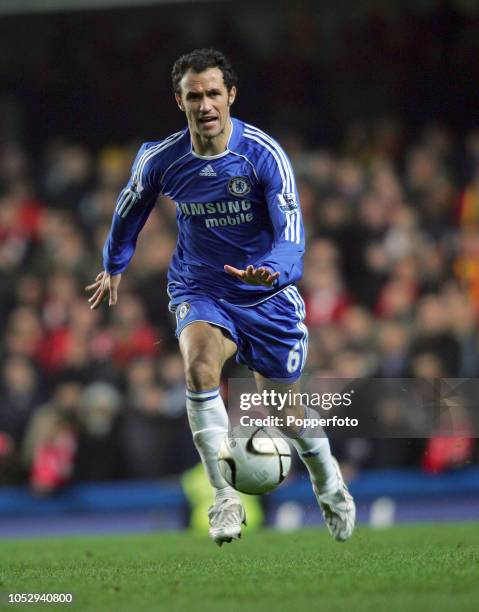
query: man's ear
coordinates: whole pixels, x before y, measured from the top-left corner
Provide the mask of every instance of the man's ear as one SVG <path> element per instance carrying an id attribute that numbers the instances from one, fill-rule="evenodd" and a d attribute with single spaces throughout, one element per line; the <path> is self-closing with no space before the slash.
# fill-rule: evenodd
<path id="1" fill-rule="evenodd" d="M 228 95 L 228 106 L 230 106 L 234 103 L 236 96 L 237 91 L 235 86 L 233 86 L 229 92 Z"/>
<path id="2" fill-rule="evenodd" d="M 180 110 L 184 112 L 185 111 L 183 103 L 180 95 L 179 94 L 175 94 L 175 99 Z"/>

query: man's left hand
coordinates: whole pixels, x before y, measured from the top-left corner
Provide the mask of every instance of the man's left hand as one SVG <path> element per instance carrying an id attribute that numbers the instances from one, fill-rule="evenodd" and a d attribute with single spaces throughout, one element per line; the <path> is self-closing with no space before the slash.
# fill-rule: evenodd
<path id="1" fill-rule="evenodd" d="M 259 285 L 268 287 L 272 287 L 274 283 L 280 276 L 280 272 L 273 272 L 269 269 L 265 267 L 254 268 L 251 264 L 245 270 L 241 270 L 229 265 L 225 265 L 224 270 L 229 274 L 250 285 Z"/>

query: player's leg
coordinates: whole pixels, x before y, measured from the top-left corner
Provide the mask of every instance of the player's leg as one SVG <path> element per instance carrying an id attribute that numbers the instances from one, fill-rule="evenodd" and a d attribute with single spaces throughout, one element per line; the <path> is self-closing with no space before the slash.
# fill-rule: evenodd
<path id="1" fill-rule="evenodd" d="M 313 437 L 310 432 L 284 428 L 282 432 L 289 438 L 309 472 L 314 492 L 322 511 L 328 529 L 332 536 L 339 541 L 344 541 L 351 536 L 355 525 L 355 508 L 354 501 L 348 490 L 341 473 L 338 463 L 331 453 L 329 441 L 322 428 L 315 428 Z M 271 390 L 293 399 L 282 410 L 282 416 L 286 418 L 289 414 L 302 420 L 306 415 L 306 410 L 299 401 L 301 388 L 299 379 L 290 383 L 281 383 L 268 379 L 255 371 L 256 385 L 260 393 L 264 390 Z M 309 409 L 307 417 L 319 416 Z"/>
<path id="2" fill-rule="evenodd" d="M 184 361 L 186 382 L 189 389 L 199 392 L 219 385 L 222 369 L 225 362 L 236 353 L 237 347 L 234 341 L 226 336 L 222 328 L 203 321 L 196 321 L 183 328 L 179 340 L 180 350 Z"/>
<path id="3" fill-rule="evenodd" d="M 273 389 L 279 392 L 287 392 L 291 389 L 299 393 L 299 379 L 306 360 L 308 332 L 304 324 L 305 310 L 304 302 L 295 286 L 289 286 L 268 300 L 250 308 L 227 307 L 227 313 L 235 320 L 237 333 L 241 339 L 237 359 L 257 372 L 256 379 L 260 392 L 264 389 Z M 347 539 L 353 531 L 355 518 L 354 503 L 344 483 L 336 460 L 332 457 L 328 439 L 323 431 L 315 430 L 314 436 L 298 435 L 294 431 L 292 441 L 311 476 L 314 491 L 323 512 L 330 533 L 338 540 Z M 300 405 L 292 405 L 288 409 L 303 418 L 306 409 Z"/>
<path id="4" fill-rule="evenodd" d="M 306 437 L 303 428 L 292 428 L 284 428 L 283 433 L 287 435 L 308 470 L 312 482 L 317 490 L 322 493 L 337 489 L 338 484 L 338 478 L 331 453 L 329 441 L 322 427 L 314 430 L 314 437 Z M 296 417 L 301 422 L 305 416 L 306 411 L 300 401 L 295 399 L 300 397 L 301 387 L 300 379 L 290 383 L 281 383 L 267 379 L 259 373 L 255 372 L 256 385 L 260 393 L 264 390 L 273 390 L 284 397 L 289 397 L 293 399 L 281 410 L 281 416 L 285 418 L 290 415 Z M 279 414 L 273 409 L 274 415 Z"/>
<path id="5" fill-rule="evenodd" d="M 194 442 L 198 450 L 210 482 L 217 492 L 227 488 L 227 484 L 219 472 L 217 462 L 217 454 L 221 443 L 228 430 L 228 419 L 225 407 L 219 391 L 221 372 L 225 361 L 236 352 L 236 346 L 234 342 L 225 336 L 219 327 L 215 327 L 207 323 L 198 321 L 191 324 L 184 328 L 179 339 L 180 349 L 184 362 L 187 391 L 187 411 Z"/>
<path id="6" fill-rule="evenodd" d="M 228 430 L 228 419 L 225 407 L 219 391 L 221 372 L 225 361 L 236 352 L 236 344 L 223 333 L 222 329 L 202 321 L 195 321 L 182 330 L 179 338 L 180 348 L 183 357 L 187 387 L 187 412 L 194 442 L 210 482 L 215 490 L 215 502 L 209 512 L 211 537 L 219 545 L 241 537 L 241 526 L 245 519 L 244 510 L 234 489 L 228 485 L 219 472 L 217 457 L 220 446 Z"/>

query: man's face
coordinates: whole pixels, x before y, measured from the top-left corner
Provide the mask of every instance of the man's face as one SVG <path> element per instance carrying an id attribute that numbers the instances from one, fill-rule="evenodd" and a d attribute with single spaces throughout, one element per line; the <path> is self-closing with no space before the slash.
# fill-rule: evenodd
<path id="1" fill-rule="evenodd" d="M 234 85 L 228 93 L 226 86 L 225 87 L 222 71 L 215 67 L 206 70 L 200 73 L 195 73 L 190 70 L 186 72 L 180 82 L 181 94 L 176 94 L 175 97 L 179 108 L 185 112 L 190 130 L 202 138 L 213 139 L 223 132 L 228 122 L 230 115 L 229 106 L 234 102 L 236 91 Z"/>

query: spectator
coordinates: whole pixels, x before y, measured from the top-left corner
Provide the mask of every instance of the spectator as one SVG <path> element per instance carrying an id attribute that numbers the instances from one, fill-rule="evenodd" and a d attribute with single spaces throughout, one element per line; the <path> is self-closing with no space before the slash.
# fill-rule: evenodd
<path id="1" fill-rule="evenodd" d="M 80 397 L 78 447 L 75 462 L 75 479 L 84 481 L 93 480 L 91 481 L 111 480 L 125 476 L 123 454 L 120 442 L 119 434 L 122 418 L 122 397 L 118 390 L 110 383 L 97 381 L 86 386 Z"/>
<path id="2" fill-rule="evenodd" d="M 50 494 L 69 483 L 73 479 L 75 458 L 77 447 L 81 385 L 74 381 L 63 381 L 56 386 L 53 392 L 51 401 L 38 408 L 28 426 L 23 445 L 23 458 L 29 469 L 29 480 L 32 490 L 39 494 Z"/>

